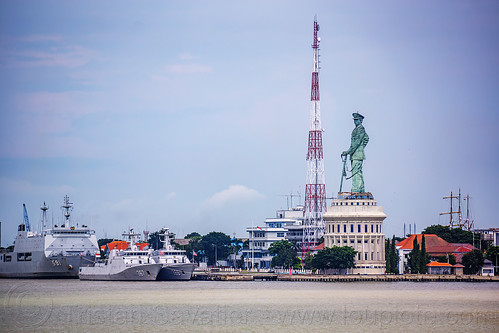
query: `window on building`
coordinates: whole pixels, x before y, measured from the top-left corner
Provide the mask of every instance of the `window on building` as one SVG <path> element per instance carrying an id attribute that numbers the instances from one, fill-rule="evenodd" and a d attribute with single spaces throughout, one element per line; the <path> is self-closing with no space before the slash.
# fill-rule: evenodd
<path id="1" fill-rule="evenodd" d="M 368 260 L 368 255 L 369 254 L 365 253 L 365 260 Z"/>
<path id="2" fill-rule="evenodd" d="M 278 232 L 277 235 L 277 237 L 284 237 L 284 232 Z"/>
<path id="3" fill-rule="evenodd" d="M 352 223 L 350 226 L 351 231 L 350 229 L 351 234 L 352 233 L 354 232 L 354 227 Z"/>
<path id="4" fill-rule="evenodd" d="M 378 230 L 378 224 L 376 224 L 376 233 L 380 232 Z"/>
<path id="5" fill-rule="evenodd" d="M 346 231 L 347 225 L 346 224 L 342 225 L 344 226 L 344 233 L 348 232 Z"/>
<path id="6" fill-rule="evenodd" d="M 368 231 L 368 226 L 366 223 L 365 228 L 365 233 L 369 232 Z"/>
<path id="7" fill-rule="evenodd" d="M 374 231 L 374 226 L 375 225 L 371 224 L 371 233 L 375 232 Z"/>
<path id="8" fill-rule="evenodd" d="M 359 223 L 357 230 L 358 228 L 358 233 L 361 233 L 361 226 Z"/>

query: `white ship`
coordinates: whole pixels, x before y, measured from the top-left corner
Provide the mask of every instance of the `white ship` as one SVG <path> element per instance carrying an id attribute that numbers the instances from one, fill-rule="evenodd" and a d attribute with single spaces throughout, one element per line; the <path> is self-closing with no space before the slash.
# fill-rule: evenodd
<path id="1" fill-rule="evenodd" d="M 77 278 L 80 267 L 94 264 L 95 256 L 99 251 L 95 231 L 84 225 L 80 227 L 70 226 L 70 212 L 72 208 L 69 198 L 65 196 L 63 205 L 65 221 L 63 225 L 59 226 L 55 225 L 51 228 L 47 228 L 46 212 L 48 208 L 45 204 L 41 207 L 42 213 L 42 224 L 40 232 L 32 231 L 24 204 L 24 223 L 19 225 L 15 240 L 13 252 L 4 251 L 0 253 L 0 277 L 13 278 Z"/>
<path id="2" fill-rule="evenodd" d="M 152 258 L 156 263 L 160 263 L 162 267 L 156 279 L 162 281 L 179 280 L 190 280 L 192 276 L 195 266 L 195 264 L 190 262 L 184 250 L 175 249 L 171 244 L 169 235 L 168 228 L 163 228 L 162 232 L 159 236 L 163 237 L 162 244 L 163 242 L 163 248 L 152 252 Z"/>
<path id="3" fill-rule="evenodd" d="M 156 280 L 159 272 L 162 268 L 162 264 L 157 263 L 152 259 L 150 250 L 139 250 L 134 238 L 140 235 L 133 233 L 133 229 L 130 229 L 129 233 L 124 233 L 123 236 L 129 236 L 129 249 L 118 251 L 114 249 L 109 253 L 109 257 L 102 262 L 96 262 L 94 266 L 81 267 L 79 273 L 80 280 L 96 280 L 119 281 L 151 281 Z"/>

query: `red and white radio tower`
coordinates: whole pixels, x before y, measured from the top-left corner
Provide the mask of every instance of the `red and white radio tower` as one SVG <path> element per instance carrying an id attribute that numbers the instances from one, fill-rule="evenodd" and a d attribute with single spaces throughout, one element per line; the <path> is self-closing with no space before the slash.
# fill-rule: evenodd
<path id="1" fill-rule="evenodd" d="M 310 127 L 308 141 L 307 166 L 307 181 L 305 191 L 305 216 L 303 232 L 302 257 L 317 244 L 320 237 L 324 235 L 325 227 L 323 216 L 326 211 L 326 201 L 325 178 L 323 157 L 322 134 L 323 130 L 321 124 L 319 85 L 319 46 L 320 38 L 318 37 L 319 25 L 316 18 L 314 20 L 314 37 L 312 46 L 313 50 L 313 64 L 311 94 Z"/>

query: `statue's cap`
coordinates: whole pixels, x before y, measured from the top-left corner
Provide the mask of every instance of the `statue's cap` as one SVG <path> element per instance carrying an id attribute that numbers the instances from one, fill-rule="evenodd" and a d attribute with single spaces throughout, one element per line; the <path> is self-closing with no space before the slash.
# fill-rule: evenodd
<path id="1" fill-rule="evenodd" d="M 352 115 L 354 120 L 355 119 L 364 119 L 364 115 L 363 117 L 362 115 L 358 113 L 353 113 Z"/>

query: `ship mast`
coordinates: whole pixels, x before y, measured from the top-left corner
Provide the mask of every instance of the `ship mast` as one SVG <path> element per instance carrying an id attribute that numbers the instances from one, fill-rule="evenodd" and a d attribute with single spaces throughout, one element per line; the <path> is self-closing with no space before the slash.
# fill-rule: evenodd
<path id="1" fill-rule="evenodd" d="M 449 196 L 443 197 L 443 199 L 450 199 L 450 211 L 448 212 L 440 213 L 440 215 L 448 215 L 450 216 L 449 225 L 450 228 L 463 228 L 462 216 L 461 207 L 461 192 L 459 188 L 459 192 L 458 196 L 453 195 L 452 191 Z M 458 209 L 457 211 L 453 211 L 453 199 L 457 199 L 458 201 Z M 453 216 L 454 214 L 458 214 L 458 219 L 459 220 L 455 221 Z"/>
<path id="2" fill-rule="evenodd" d="M 474 220 L 472 219 L 470 219 L 470 214 L 469 203 L 471 198 L 468 193 L 468 195 L 463 199 L 466 201 L 466 218 L 464 221 L 464 227 L 465 227 L 467 231 L 471 231 L 474 227 Z"/>
<path id="3" fill-rule="evenodd" d="M 138 250 L 136 244 L 136 237 L 140 237 L 140 233 L 134 233 L 134 229 L 132 228 L 130 228 L 128 233 L 125 232 L 121 235 L 124 237 L 128 237 L 129 239 L 129 249 L 134 251 Z"/>
<path id="4" fill-rule="evenodd" d="M 42 211 L 41 232 L 44 232 L 46 228 L 46 224 L 47 218 L 46 213 L 49 208 L 44 201 L 43 206 L 40 207 L 40 208 Z"/>
<path id="5" fill-rule="evenodd" d="M 60 207 L 64 209 L 65 209 L 64 215 L 65 219 L 64 226 L 65 228 L 69 228 L 70 224 L 70 217 L 71 213 L 70 212 L 72 209 L 73 208 L 73 204 L 69 202 L 69 197 L 66 195 L 64 198 L 64 204 Z"/>

